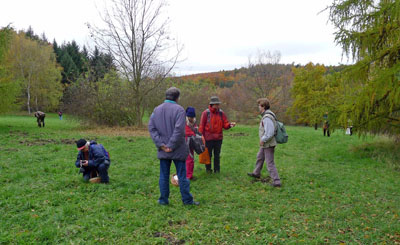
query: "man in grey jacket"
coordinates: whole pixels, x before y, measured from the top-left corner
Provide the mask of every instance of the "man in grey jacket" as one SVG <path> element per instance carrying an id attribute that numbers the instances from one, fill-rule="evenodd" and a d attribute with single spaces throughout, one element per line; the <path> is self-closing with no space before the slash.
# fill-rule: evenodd
<path id="1" fill-rule="evenodd" d="M 258 105 L 260 113 L 262 117 L 259 127 L 260 147 L 257 157 L 256 166 L 253 172 L 247 174 L 250 176 L 256 178 L 260 178 L 262 168 L 265 160 L 267 163 L 267 169 L 273 182 L 270 184 L 274 187 L 280 187 L 281 183 L 278 172 L 275 165 L 274 160 L 274 150 L 277 143 L 275 137 L 275 133 L 277 129 L 277 124 L 275 115 L 270 109 L 270 104 L 268 99 L 264 98 L 257 100 Z"/>
<path id="2" fill-rule="evenodd" d="M 177 104 L 180 93 L 179 89 L 172 87 L 166 91 L 166 100 L 160 105 L 155 108 L 150 118 L 148 129 L 152 139 L 158 151 L 157 157 L 160 159 L 160 175 L 159 180 L 160 196 L 157 202 L 162 205 L 168 205 L 169 203 L 168 199 L 170 194 L 169 185 L 169 179 L 171 162 L 174 161 L 178 177 L 179 185 L 183 203 L 187 205 L 198 205 L 199 203 L 193 201 L 193 197 L 190 193 L 190 183 L 186 176 L 186 159 L 189 153 L 189 149 L 185 141 L 185 136 L 186 114 L 184 108 Z"/>

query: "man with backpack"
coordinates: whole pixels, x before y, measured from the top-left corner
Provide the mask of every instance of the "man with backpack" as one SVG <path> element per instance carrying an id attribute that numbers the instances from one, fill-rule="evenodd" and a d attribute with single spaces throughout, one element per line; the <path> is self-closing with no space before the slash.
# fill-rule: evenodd
<path id="1" fill-rule="evenodd" d="M 109 154 L 104 148 L 102 144 L 98 144 L 94 141 L 89 142 L 84 139 L 79 139 L 81 140 L 76 141 L 77 147 L 79 151 L 78 154 L 77 159 L 75 163 L 76 167 L 80 168 L 80 173 L 83 173 L 83 179 L 86 181 L 106 183 L 109 183 L 108 169 L 110 165 L 110 159 Z M 100 178 L 97 178 L 99 174 Z"/>
<path id="2" fill-rule="evenodd" d="M 253 172 L 247 174 L 250 176 L 256 178 L 260 178 L 261 172 L 265 160 L 267 163 L 267 169 L 273 182 L 270 184 L 274 187 L 281 187 L 281 183 L 279 175 L 274 162 L 274 152 L 277 141 L 275 136 L 278 129 L 278 123 L 275 115 L 270 109 L 270 103 L 267 98 L 263 98 L 257 100 L 259 111 L 262 117 L 259 127 L 260 147 L 257 157 L 256 166 Z"/>
<path id="3" fill-rule="evenodd" d="M 219 107 L 221 103 L 217 96 L 212 96 L 209 104 L 209 108 L 204 111 L 201 116 L 199 131 L 204 136 L 210 157 L 211 160 L 214 151 L 214 173 L 220 173 L 220 155 L 223 138 L 223 129 L 229 129 L 237 125 L 234 122 L 230 123 L 227 118 L 225 114 Z M 211 164 L 207 164 L 205 165 L 207 173 L 212 173 Z"/>

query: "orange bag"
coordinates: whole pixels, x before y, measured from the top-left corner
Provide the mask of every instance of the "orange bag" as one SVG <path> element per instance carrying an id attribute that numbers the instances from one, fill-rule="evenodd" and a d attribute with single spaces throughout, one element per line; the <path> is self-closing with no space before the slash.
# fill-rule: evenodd
<path id="1" fill-rule="evenodd" d="M 207 147 L 206 147 L 204 152 L 200 154 L 199 155 L 199 163 L 202 164 L 209 164 L 211 163 L 209 154 L 208 149 Z"/>

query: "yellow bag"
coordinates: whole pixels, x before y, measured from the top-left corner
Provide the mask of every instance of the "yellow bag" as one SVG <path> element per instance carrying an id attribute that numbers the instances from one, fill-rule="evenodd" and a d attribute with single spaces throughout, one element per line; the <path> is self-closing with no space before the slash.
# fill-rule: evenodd
<path id="1" fill-rule="evenodd" d="M 204 152 L 200 154 L 199 155 L 199 163 L 202 164 L 209 164 L 211 163 L 209 154 L 208 149 L 207 147 L 206 147 Z"/>

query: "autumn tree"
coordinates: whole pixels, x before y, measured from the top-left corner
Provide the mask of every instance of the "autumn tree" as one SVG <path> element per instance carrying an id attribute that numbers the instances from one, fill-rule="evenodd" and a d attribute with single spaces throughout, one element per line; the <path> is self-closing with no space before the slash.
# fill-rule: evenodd
<path id="1" fill-rule="evenodd" d="M 105 27 L 88 24 L 89 29 L 95 43 L 99 48 L 107 53 L 110 53 L 115 60 L 118 70 L 123 77 L 130 84 L 131 98 L 135 103 L 136 124 L 141 126 L 143 114 L 145 109 L 144 104 L 145 99 L 166 77 L 175 65 L 182 48 L 169 36 L 168 29 L 169 20 L 164 18 L 163 10 L 166 5 L 165 1 L 145 0 L 112 0 L 110 5 L 105 7 L 105 11 L 101 16 Z"/>
<path id="2" fill-rule="evenodd" d="M 327 70 L 324 65 L 309 63 L 303 67 L 293 68 L 294 77 L 293 84 L 291 91 L 291 95 L 293 99 L 293 105 L 288 109 L 288 113 L 295 118 L 297 123 L 304 123 L 310 125 L 319 124 L 322 120 L 325 112 L 333 113 L 335 110 L 339 100 L 338 93 L 338 86 L 334 79 L 332 79 L 332 75 L 327 76 Z"/>
<path id="3" fill-rule="evenodd" d="M 21 82 L 28 112 L 31 113 L 32 107 L 37 110 L 53 110 L 58 106 L 59 100 L 62 94 L 62 88 L 60 82 L 61 77 L 59 68 L 57 65 L 54 53 L 51 45 L 41 43 L 37 41 L 27 38 L 24 32 L 21 32 L 14 36 L 6 59 L 12 74 L 11 80 L 17 80 Z"/>
<path id="4" fill-rule="evenodd" d="M 11 75 L 9 71 L 9 65 L 6 60 L 9 50 L 11 45 L 12 39 L 15 34 L 14 30 L 9 26 L 0 29 L 0 113 L 10 111 L 15 107 L 17 95 L 19 94 L 19 82 L 11 79 Z"/>
<path id="5" fill-rule="evenodd" d="M 329 8 L 330 14 L 330 20 L 336 28 L 335 37 L 336 43 L 341 46 L 345 55 L 356 62 L 341 72 L 342 92 L 348 96 L 343 98 L 343 103 L 340 107 L 337 119 L 342 125 L 346 125 L 347 121 L 351 119 L 355 130 L 361 133 L 388 133 L 394 135 L 400 135 L 400 7 L 400 1 L 390 0 L 335 0 Z"/>
<path id="6" fill-rule="evenodd" d="M 243 81 L 235 83 L 232 89 L 225 89 L 221 95 L 227 103 L 228 107 L 234 108 L 235 111 L 239 112 L 242 118 L 249 119 L 254 118 L 258 112 L 256 100 L 260 98 L 268 98 L 271 103 L 271 107 L 282 121 L 285 116 L 286 109 L 291 101 L 289 91 L 291 85 L 292 79 L 291 65 L 278 64 L 281 56 L 279 50 L 272 53 L 269 51 L 259 51 L 254 57 L 250 57 L 246 72 L 248 76 Z"/>

